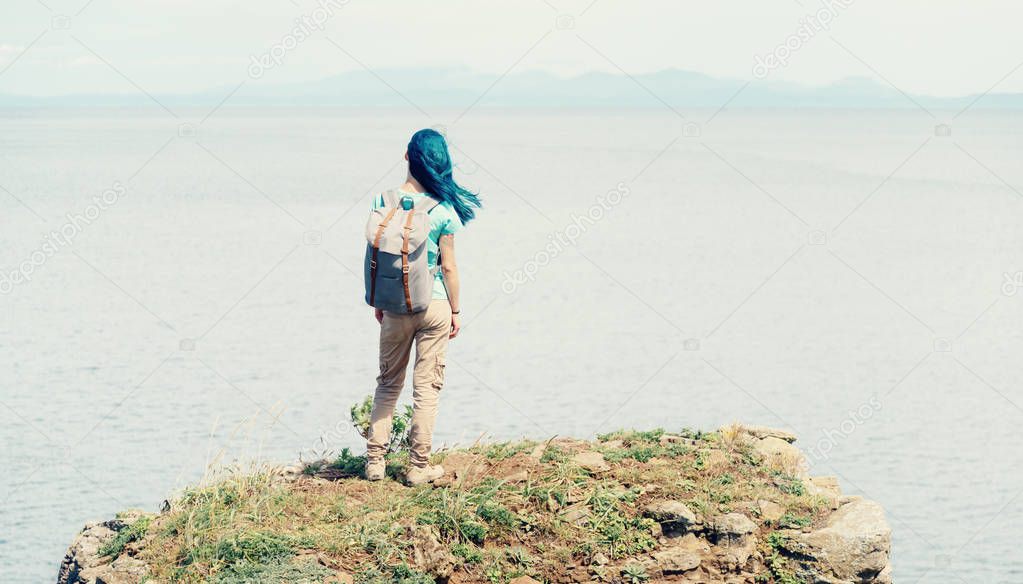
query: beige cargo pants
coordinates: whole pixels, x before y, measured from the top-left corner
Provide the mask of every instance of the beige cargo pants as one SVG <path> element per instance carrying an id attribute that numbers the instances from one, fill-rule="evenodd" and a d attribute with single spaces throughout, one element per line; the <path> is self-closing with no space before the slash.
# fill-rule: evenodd
<path id="1" fill-rule="evenodd" d="M 380 334 L 380 372 L 377 382 L 367 443 L 367 459 L 378 460 L 384 457 L 391 434 L 392 418 L 398 398 L 403 388 L 411 347 L 414 340 L 416 347 L 416 355 L 413 377 L 413 398 L 414 412 L 411 425 L 411 444 L 410 463 L 415 466 L 424 466 L 428 464 L 439 395 L 444 379 L 445 358 L 451 322 L 451 309 L 448 301 L 434 299 L 425 311 L 413 314 L 384 313 Z"/>

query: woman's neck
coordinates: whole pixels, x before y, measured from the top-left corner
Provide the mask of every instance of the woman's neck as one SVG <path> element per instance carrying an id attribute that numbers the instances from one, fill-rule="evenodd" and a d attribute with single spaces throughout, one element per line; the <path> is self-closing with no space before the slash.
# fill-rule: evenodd
<path id="1" fill-rule="evenodd" d="M 418 181 L 414 178 L 410 176 L 407 176 L 405 183 L 401 186 L 401 190 L 408 192 L 419 193 L 425 193 L 426 191 Z"/>

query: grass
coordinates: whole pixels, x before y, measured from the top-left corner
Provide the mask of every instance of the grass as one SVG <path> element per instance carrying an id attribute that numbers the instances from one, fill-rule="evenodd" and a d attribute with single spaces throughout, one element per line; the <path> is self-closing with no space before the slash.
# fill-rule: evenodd
<path id="1" fill-rule="evenodd" d="M 800 480 L 761 464 L 747 443 L 726 433 L 646 431 L 622 431 L 602 436 L 592 444 L 569 441 L 497 443 L 442 453 L 435 458 L 460 469 L 462 480 L 440 486 L 407 488 L 392 480 L 371 483 L 351 477 L 360 473 L 366 460 L 344 449 L 335 459 L 307 466 L 305 476 L 291 482 L 277 479 L 271 471 L 231 475 L 218 482 L 184 492 L 166 513 L 134 523 L 103 549 L 109 556 L 120 555 L 132 541 L 156 580 L 169 583 L 320 582 L 325 574 L 344 569 L 360 584 L 434 582 L 419 566 L 408 534 L 416 526 L 424 526 L 448 552 L 462 582 L 503 583 L 525 574 L 542 581 L 553 581 L 570 564 L 606 581 L 643 583 L 652 577 L 636 559 L 658 548 L 659 525 L 641 514 L 642 505 L 660 497 L 682 500 L 703 517 L 739 510 L 756 519 L 752 505 L 764 497 L 782 504 L 787 513 L 773 525 L 761 525 L 765 532 L 782 527 L 805 527 L 820 521 L 827 510 L 820 500 L 808 495 Z M 768 569 L 758 582 L 795 584 L 786 566 L 782 540 L 764 540 Z M 612 469 L 594 474 L 572 463 L 572 455 L 584 448 L 602 452 Z M 408 463 L 400 448 L 387 457 L 392 476 Z M 598 554 L 608 560 L 603 567 L 591 563 Z"/>
<path id="2" fill-rule="evenodd" d="M 799 529 L 809 527 L 812 523 L 812 518 L 787 512 L 779 518 L 777 524 L 779 528 Z"/>
<path id="3" fill-rule="evenodd" d="M 363 473 L 367 461 L 365 456 L 360 456 L 354 455 L 346 446 L 333 462 L 318 461 L 307 464 L 303 469 L 303 473 L 312 477 L 324 469 L 338 470 L 340 474 L 347 476 L 358 476 Z"/>
<path id="4" fill-rule="evenodd" d="M 481 455 L 489 460 L 496 461 L 501 461 L 511 458 L 516 455 L 530 452 L 538 443 L 526 440 L 527 441 L 509 442 L 505 442 L 483 445 L 478 445 L 469 449 L 470 452 Z"/>
<path id="5" fill-rule="evenodd" d="M 400 564 L 396 566 L 379 568 L 380 567 L 369 567 L 359 571 L 356 580 L 361 583 L 366 584 L 435 584 L 435 580 L 428 575 L 418 571 L 411 567 L 405 564 Z"/>
<path id="6" fill-rule="evenodd" d="M 332 574 L 331 570 L 312 561 L 293 563 L 239 563 L 218 575 L 213 582 L 217 584 L 278 584 L 283 582 L 294 583 L 319 583 Z"/>
<path id="7" fill-rule="evenodd" d="M 786 546 L 788 539 L 784 534 L 776 531 L 769 534 L 766 541 L 765 555 L 768 572 L 757 576 L 757 582 L 777 584 L 807 584 L 797 576 L 788 568 L 788 562 L 785 556 L 787 551 Z"/>
<path id="8" fill-rule="evenodd" d="M 138 519 L 128 526 L 120 530 L 114 538 L 109 542 L 100 547 L 99 552 L 100 556 L 111 557 L 116 557 L 122 553 L 128 544 L 142 539 L 146 535 L 151 521 L 151 517 L 143 517 Z"/>
<path id="9" fill-rule="evenodd" d="M 640 584 L 647 581 L 649 578 L 645 568 L 639 564 L 628 564 L 622 569 L 621 574 L 623 580 L 629 584 Z"/>

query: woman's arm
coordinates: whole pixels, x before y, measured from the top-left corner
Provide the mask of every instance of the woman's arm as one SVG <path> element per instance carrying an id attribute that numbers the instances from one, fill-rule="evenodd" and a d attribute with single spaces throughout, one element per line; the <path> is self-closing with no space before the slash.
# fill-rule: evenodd
<path id="1" fill-rule="evenodd" d="M 460 305 L 459 301 L 460 285 L 454 246 L 454 235 L 441 235 L 439 242 L 441 268 L 450 306 L 452 311 L 451 330 L 449 338 L 454 338 L 458 335 L 460 328 Z"/>

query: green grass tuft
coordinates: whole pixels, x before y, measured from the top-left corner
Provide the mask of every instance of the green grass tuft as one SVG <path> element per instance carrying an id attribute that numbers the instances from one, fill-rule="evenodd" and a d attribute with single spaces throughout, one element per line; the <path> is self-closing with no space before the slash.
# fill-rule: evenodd
<path id="1" fill-rule="evenodd" d="M 297 563 L 276 563 L 268 564 L 245 562 L 237 563 L 217 576 L 213 583 L 218 584 L 277 584 L 281 583 L 308 584 L 320 583 L 332 574 L 332 571 L 312 561 Z"/>
<path id="2" fill-rule="evenodd" d="M 214 542 L 196 547 L 184 558 L 184 563 L 210 562 L 226 566 L 231 566 L 244 562 L 262 564 L 279 562 L 293 556 L 297 547 L 295 538 L 271 532 L 255 531 L 231 535 Z"/>
<path id="3" fill-rule="evenodd" d="M 115 558 L 120 555 L 129 543 L 140 540 L 147 534 L 151 521 L 151 517 L 144 517 L 137 520 L 130 525 L 121 529 L 113 539 L 99 548 L 98 552 L 100 556 Z"/>

